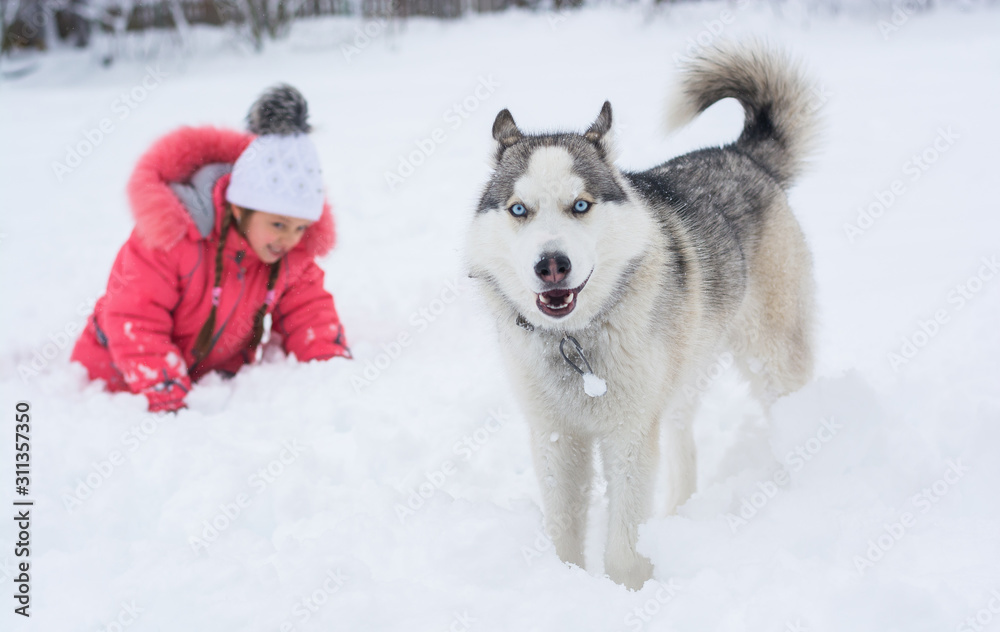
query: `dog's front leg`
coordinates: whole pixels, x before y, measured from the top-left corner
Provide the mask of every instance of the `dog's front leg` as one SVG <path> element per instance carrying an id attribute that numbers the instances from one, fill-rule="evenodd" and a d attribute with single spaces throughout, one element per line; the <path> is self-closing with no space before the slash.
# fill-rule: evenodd
<path id="1" fill-rule="evenodd" d="M 676 404 L 666 418 L 664 429 L 667 450 L 665 464 L 668 475 L 668 490 L 666 509 L 667 515 L 675 514 L 678 507 L 687 501 L 696 490 L 697 474 L 697 458 L 693 436 L 693 423 L 697 407 L 697 400 L 691 402 L 687 401 Z"/>
<path id="2" fill-rule="evenodd" d="M 638 526 L 647 519 L 651 511 L 658 452 L 658 422 L 654 421 L 643 426 L 626 430 L 627 425 L 621 426 L 618 432 L 602 440 L 602 454 L 608 486 L 609 506 L 609 524 L 605 556 L 605 571 L 612 580 L 634 590 L 638 590 L 652 575 L 652 563 L 637 552 Z"/>
<path id="3" fill-rule="evenodd" d="M 557 554 L 561 560 L 584 567 L 583 547 L 592 474 L 592 439 L 587 436 L 554 430 L 547 426 L 532 428 L 532 449 L 535 467 L 542 495 L 547 533 L 552 538 Z"/>

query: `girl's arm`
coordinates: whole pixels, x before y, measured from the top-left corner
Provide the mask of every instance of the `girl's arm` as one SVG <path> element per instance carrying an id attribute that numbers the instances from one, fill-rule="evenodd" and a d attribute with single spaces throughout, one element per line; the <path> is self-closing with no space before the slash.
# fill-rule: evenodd
<path id="1" fill-rule="evenodd" d="M 338 356 L 347 358 L 351 357 L 342 326 L 336 311 L 333 298 L 323 287 L 324 271 L 313 261 L 309 261 L 302 273 L 290 282 L 275 308 L 273 316 L 273 327 L 281 336 L 282 347 L 286 353 L 294 353 L 298 360 L 305 362 L 312 360 L 323 360 Z"/>
<path id="2" fill-rule="evenodd" d="M 102 321 L 103 331 L 112 360 L 132 392 L 147 395 L 150 410 L 176 410 L 184 406 L 183 399 L 191 385 L 182 351 L 171 341 L 174 324 L 172 312 L 180 297 L 177 255 L 186 244 L 182 242 L 169 251 L 146 248 L 134 232 L 116 258 L 109 281 Z"/>

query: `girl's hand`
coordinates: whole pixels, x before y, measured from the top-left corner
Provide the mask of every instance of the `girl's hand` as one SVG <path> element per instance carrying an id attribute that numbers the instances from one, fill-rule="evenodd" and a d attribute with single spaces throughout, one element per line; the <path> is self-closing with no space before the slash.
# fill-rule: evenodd
<path id="1" fill-rule="evenodd" d="M 188 386 L 179 381 L 170 381 L 161 383 L 144 391 L 143 393 L 147 398 L 149 403 L 148 412 L 174 412 L 187 407 L 184 398 L 189 390 Z"/>

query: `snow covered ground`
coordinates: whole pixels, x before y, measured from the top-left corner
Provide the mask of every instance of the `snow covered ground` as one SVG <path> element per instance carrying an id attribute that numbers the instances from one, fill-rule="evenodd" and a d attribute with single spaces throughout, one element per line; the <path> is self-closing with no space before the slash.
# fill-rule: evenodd
<path id="1" fill-rule="evenodd" d="M 15 522 L 0 519 L 0 630 L 201 630 L 612 631 L 625 630 L 1000 630 L 1000 365 L 1000 209 L 996 195 L 996 148 L 1000 143 L 1000 12 L 947 10 L 905 17 L 892 31 L 874 17 L 815 17 L 736 5 L 706 4 L 660 13 L 642 9 L 589 9 L 564 15 L 513 13 L 447 22 L 415 20 L 400 29 L 340 20 L 298 25 L 294 37 L 259 56 L 197 31 L 192 54 L 98 69 L 88 53 L 53 53 L 33 75 L 0 84 L 0 261 L 4 291 L 0 325 L 0 476 L 5 517 L 14 502 L 13 445 L 15 402 L 30 401 L 32 416 L 31 614 L 16 616 Z M 698 424 L 699 492 L 674 516 L 657 515 L 641 531 L 640 548 L 655 562 L 655 581 L 632 593 L 601 576 L 605 504 L 595 491 L 587 570 L 562 565 L 545 537 L 523 420 L 503 374 L 490 318 L 460 271 L 463 234 L 487 171 L 493 116 L 507 106 L 524 129 L 586 128 L 606 98 L 614 104 L 622 167 L 643 168 L 695 147 L 735 139 L 742 117 L 733 103 L 720 103 L 688 129 L 667 138 L 658 131 L 676 57 L 720 30 L 726 38 L 760 33 L 796 52 L 817 79 L 826 135 L 815 164 L 790 195 L 815 256 L 820 318 L 817 378 L 762 421 L 740 382 L 728 370 L 710 380 Z M 105 393 L 68 360 L 71 345 L 132 225 L 123 188 L 135 160 L 155 138 L 183 123 L 240 126 L 247 107 L 266 86 L 289 81 L 307 96 L 339 226 L 340 246 L 322 262 L 357 359 L 304 365 L 274 355 L 229 381 L 206 377 L 177 416 L 148 415 L 141 397 Z M 355 25 L 376 34 L 356 40 Z"/>

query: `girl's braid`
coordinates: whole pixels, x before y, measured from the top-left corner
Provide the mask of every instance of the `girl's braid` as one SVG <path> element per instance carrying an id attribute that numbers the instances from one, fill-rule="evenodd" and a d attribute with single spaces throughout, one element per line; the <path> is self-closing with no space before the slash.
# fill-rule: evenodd
<path id="1" fill-rule="evenodd" d="M 259 345 L 263 335 L 263 331 L 264 327 L 263 322 L 269 306 L 273 304 L 274 300 L 274 289 L 279 273 L 281 260 L 279 260 L 269 266 L 270 270 L 267 286 L 267 292 L 264 304 L 258 310 L 254 318 L 254 327 L 248 347 L 252 352 Z"/>
<path id="2" fill-rule="evenodd" d="M 221 296 L 221 284 L 223 268 L 223 257 L 227 234 L 233 219 L 231 206 L 227 205 L 227 209 L 222 223 L 216 256 L 215 269 L 215 282 L 212 292 L 212 307 L 208 318 L 197 336 L 193 349 L 194 358 L 199 361 L 205 357 L 210 349 L 215 327 L 217 309 Z"/>

